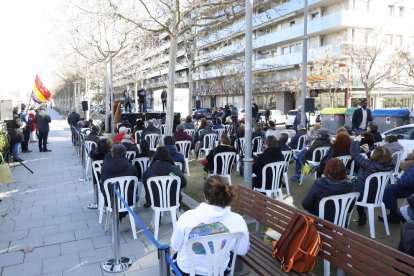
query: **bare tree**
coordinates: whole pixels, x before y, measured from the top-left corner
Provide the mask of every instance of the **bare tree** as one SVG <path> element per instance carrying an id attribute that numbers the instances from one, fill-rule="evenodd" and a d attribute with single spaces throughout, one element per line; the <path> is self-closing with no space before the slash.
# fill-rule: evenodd
<path id="1" fill-rule="evenodd" d="M 344 54 L 349 56 L 351 60 L 353 68 L 356 68 L 359 74 L 360 79 L 366 94 L 367 101 L 370 105 L 371 91 L 387 79 L 392 79 L 402 71 L 398 68 L 395 53 L 390 47 L 387 47 L 387 43 L 384 37 L 375 32 L 365 33 L 365 42 L 361 43 L 354 43 L 347 46 L 344 51 Z"/>
<path id="2" fill-rule="evenodd" d="M 337 92 L 345 82 L 345 78 L 339 71 L 339 66 L 341 62 L 339 58 L 330 55 L 326 55 L 321 57 L 314 60 L 310 71 L 308 76 L 307 81 L 310 87 L 320 89 L 327 90 L 329 94 L 330 104 L 331 107 L 334 107 L 334 102 Z"/>
<path id="3" fill-rule="evenodd" d="M 116 18 L 120 18 L 143 30 L 157 34 L 165 33 L 168 34 L 170 43 L 169 76 L 168 86 L 169 96 L 167 99 L 166 134 L 171 136 L 173 123 L 174 107 L 175 72 L 177 53 L 177 44 L 181 35 L 191 30 L 195 27 L 203 27 L 207 26 L 216 20 L 225 20 L 235 14 L 234 8 L 242 1 L 234 0 L 224 0 L 220 1 L 204 0 L 187 1 L 183 0 L 138 0 L 131 5 L 119 0 L 109 0 L 113 9 L 113 14 Z M 144 10 L 145 13 L 139 12 Z"/>
<path id="4" fill-rule="evenodd" d="M 414 57 L 411 51 L 406 49 L 402 50 L 398 50 L 396 54 L 396 58 L 399 62 L 397 70 L 401 73 L 394 75 L 394 76 L 390 78 L 390 81 L 395 84 L 406 87 L 411 90 L 414 89 Z"/>

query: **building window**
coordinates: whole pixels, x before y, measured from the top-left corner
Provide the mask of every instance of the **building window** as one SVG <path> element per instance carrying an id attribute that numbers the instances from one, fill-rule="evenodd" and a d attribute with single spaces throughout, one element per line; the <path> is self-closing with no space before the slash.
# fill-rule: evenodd
<path id="1" fill-rule="evenodd" d="M 294 24 L 295 26 L 295 20 L 289 22 L 289 26 L 292 27 Z"/>
<path id="2" fill-rule="evenodd" d="M 388 5 L 388 16 L 389 16 L 393 17 L 394 15 L 394 7 L 395 9 L 394 5 Z"/>
<path id="3" fill-rule="evenodd" d="M 404 8 L 405 7 L 401 6 L 399 8 L 399 17 L 404 17 Z"/>
<path id="4" fill-rule="evenodd" d="M 326 45 L 326 40 L 325 36 L 320 36 L 320 41 L 319 46 L 321 47 Z"/>
<path id="5" fill-rule="evenodd" d="M 283 47 L 282 50 L 282 55 L 290 53 L 289 52 L 289 48 L 287 47 Z"/>

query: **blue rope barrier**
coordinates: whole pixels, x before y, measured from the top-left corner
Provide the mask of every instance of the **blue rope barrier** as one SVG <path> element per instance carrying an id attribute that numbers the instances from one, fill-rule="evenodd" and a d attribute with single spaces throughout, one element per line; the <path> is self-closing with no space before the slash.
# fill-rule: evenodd
<path id="1" fill-rule="evenodd" d="M 154 237 L 151 232 L 147 229 L 145 225 L 140 219 L 136 213 L 132 210 L 126 202 L 124 198 L 119 193 L 114 184 L 113 192 L 119 197 L 121 201 L 125 206 L 130 214 L 132 215 L 134 219 L 148 237 L 151 241 L 157 248 L 158 249 L 165 249 L 169 248 L 169 246 L 160 244 Z M 182 276 L 182 274 L 175 263 L 174 263 L 171 258 L 167 253 L 166 258 L 167 262 L 169 263 L 174 272 L 177 276 Z"/>

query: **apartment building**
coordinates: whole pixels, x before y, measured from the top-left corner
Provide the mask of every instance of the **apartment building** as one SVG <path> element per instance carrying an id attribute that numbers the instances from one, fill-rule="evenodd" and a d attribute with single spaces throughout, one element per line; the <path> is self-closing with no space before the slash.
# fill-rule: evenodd
<path id="1" fill-rule="evenodd" d="M 346 53 L 346 48 L 354 44 L 381 42 L 387 49 L 400 48 L 406 49 L 414 46 L 414 1 L 406 0 L 309 0 L 307 18 L 309 39 L 307 52 L 308 64 L 308 97 L 314 97 L 318 108 L 333 106 L 357 105 L 361 99 L 365 98 L 365 93 L 358 70 Z M 279 109 L 285 112 L 298 106 L 301 86 L 302 47 L 304 24 L 304 0 L 267 0 L 255 2 L 253 21 L 253 96 L 256 103 L 262 108 Z M 245 25 L 244 12 L 242 8 L 236 18 L 232 23 L 224 22 L 213 28 L 195 29 L 198 34 L 195 54 L 197 62 L 192 75 L 194 95 L 191 101 L 200 100 L 203 107 L 223 106 L 227 104 L 234 104 L 239 107 L 244 107 L 244 67 Z M 152 43 L 140 48 L 129 49 L 130 63 L 125 63 L 115 70 L 115 85 L 119 91 L 127 84 L 138 84 L 154 92 L 166 86 L 166 75 L 168 68 L 168 35 L 159 35 Z M 412 108 L 414 103 L 414 93 L 384 80 L 373 89 L 370 101 L 374 108 L 387 107 L 405 107 Z M 319 62 L 327 58 L 333 59 L 333 67 L 326 75 L 335 76 L 335 89 L 328 89 L 317 80 L 314 75 Z M 177 87 L 188 88 L 188 68 L 185 61 L 185 54 L 189 54 L 185 47 L 185 43 L 180 43 L 176 71 Z M 379 63 L 387 61 L 384 55 Z M 376 70 L 380 70 L 380 66 L 376 64 Z"/>

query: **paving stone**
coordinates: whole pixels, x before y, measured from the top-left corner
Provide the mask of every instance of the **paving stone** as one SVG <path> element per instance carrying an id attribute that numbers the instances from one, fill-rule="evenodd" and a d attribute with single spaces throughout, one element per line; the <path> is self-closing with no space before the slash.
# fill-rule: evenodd
<path id="1" fill-rule="evenodd" d="M 89 227 L 88 223 L 84 221 L 80 221 L 76 222 L 71 222 L 59 224 L 59 232 L 63 233 L 64 232 L 68 232 L 72 231 L 85 229 Z"/>
<path id="2" fill-rule="evenodd" d="M 0 264 L 2 267 L 6 267 L 12 265 L 19 264 L 23 263 L 24 255 L 24 253 L 19 251 L 15 252 L 12 252 L 0 254 Z"/>
<path id="3" fill-rule="evenodd" d="M 80 266 L 79 255 L 76 253 L 72 253 L 74 254 L 65 255 L 51 258 L 43 259 L 43 273 L 46 273 L 58 271 L 62 271 L 75 268 L 75 267 Z"/>
<path id="4" fill-rule="evenodd" d="M 27 247 L 39 247 L 43 246 L 43 238 L 42 236 L 34 237 L 29 236 L 23 239 L 11 241 L 9 247 L 8 251 L 10 252 L 14 251 L 18 251 Z"/>
<path id="5" fill-rule="evenodd" d="M 37 261 L 38 262 L 25 262 L 21 264 L 9 266 L 5 267 L 2 274 L 0 275 L 4 276 L 29 275 L 37 275 L 41 274 L 42 270 L 42 263 Z"/>
<path id="6" fill-rule="evenodd" d="M 99 225 L 97 226 L 88 228 L 80 230 L 76 230 L 75 232 L 76 240 L 81 240 L 87 238 L 91 238 L 105 235 L 105 232 L 103 228 Z"/>
<path id="7" fill-rule="evenodd" d="M 29 229 L 29 235 L 32 236 L 48 236 L 52 234 L 55 234 L 59 232 L 59 228 L 58 225 L 51 225 L 49 226 L 37 227 Z"/>
<path id="8" fill-rule="evenodd" d="M 55 257 L 57 257 L 61 255 L 60 250 L 60 248 L 58 244 L 54 245 L 44 246 L 39 247 L 35 247 L 33 251 L 25 254 L 25 262 L 28 261 L 41 261 L 39 260 Z"/>
<path id="9" fill-rule="evenodd" d="M 25 230 L 13 231 L 15 232 L 9 231 L 7 232 L 2 230 L 2 234 L 0 236 L 0 241 L 7 241 L 18 240 L 28 236 L 28 229 L 23 229 Z"/>
<path id="10" fill-rule="evenodd" d="M 101 270 L 101 264 L 99 263 L 93 263 L 91 264 L 83 265 L 67 270 L 63 272 L 63 275 L 68 276 L 86 275 L 91 276 L 102 276 L 103 274 L 103 272 Z"/>
<path id="11" fill-rule="evenodd" d="M 97 237 L 93 237 L 92 239 L 95 250 L 96 249 L 100 248 L 105 247 L 111 246 L 112 242 L 112 238 L 111 235 L 106 234 L 108 235 Z"/>
<path id="12" fill-rule="evenodd" d="M 65 243 L 61 243 L 60 246 L 61 250 L 61 254 L 63 255 L 71 253 L 85 251 L 89 251 L 94 250 L 94 248 L 93 243 L 91 239 L 81 239 L 83 240 L 79 240 Z"/>
<path id="13" fill-rule="evenodd" d="M 66 232 L 64 233 L 59 233 L 46 236 L 44 236 L 44 243 L 42 244 L 47 245 L 61 243 L 72 241 L 76 240 L 75 239 L 75 237 L 74 232 Z"/>
<path id="14" fill-rule="evenodd" d="M 82 263 L 98 263 L 103 262 L 112 258 L 114 258 L 114 253 L 112 249 L 112 247 L 104 247 L 106 248 L 95 249 L 95 250 L 79 252 L 79 256 Z"/>
<path id="15" fill-rule="evenodd" d="M 46 221 L 42 218 L 40 219 L 30 219 L 19 222 L 16 222 L 15 230 L 22 230 L 36 227 L 40 227 L 44 226 L 44 221 Z"/>
<path id="16" fill-rule="evenodd" d="M 0 254 L 5 253 L 9 250 L 8 249 L 10 242 L 8 241 L 2 241 L 4 242 L 0 242 Z"/>

